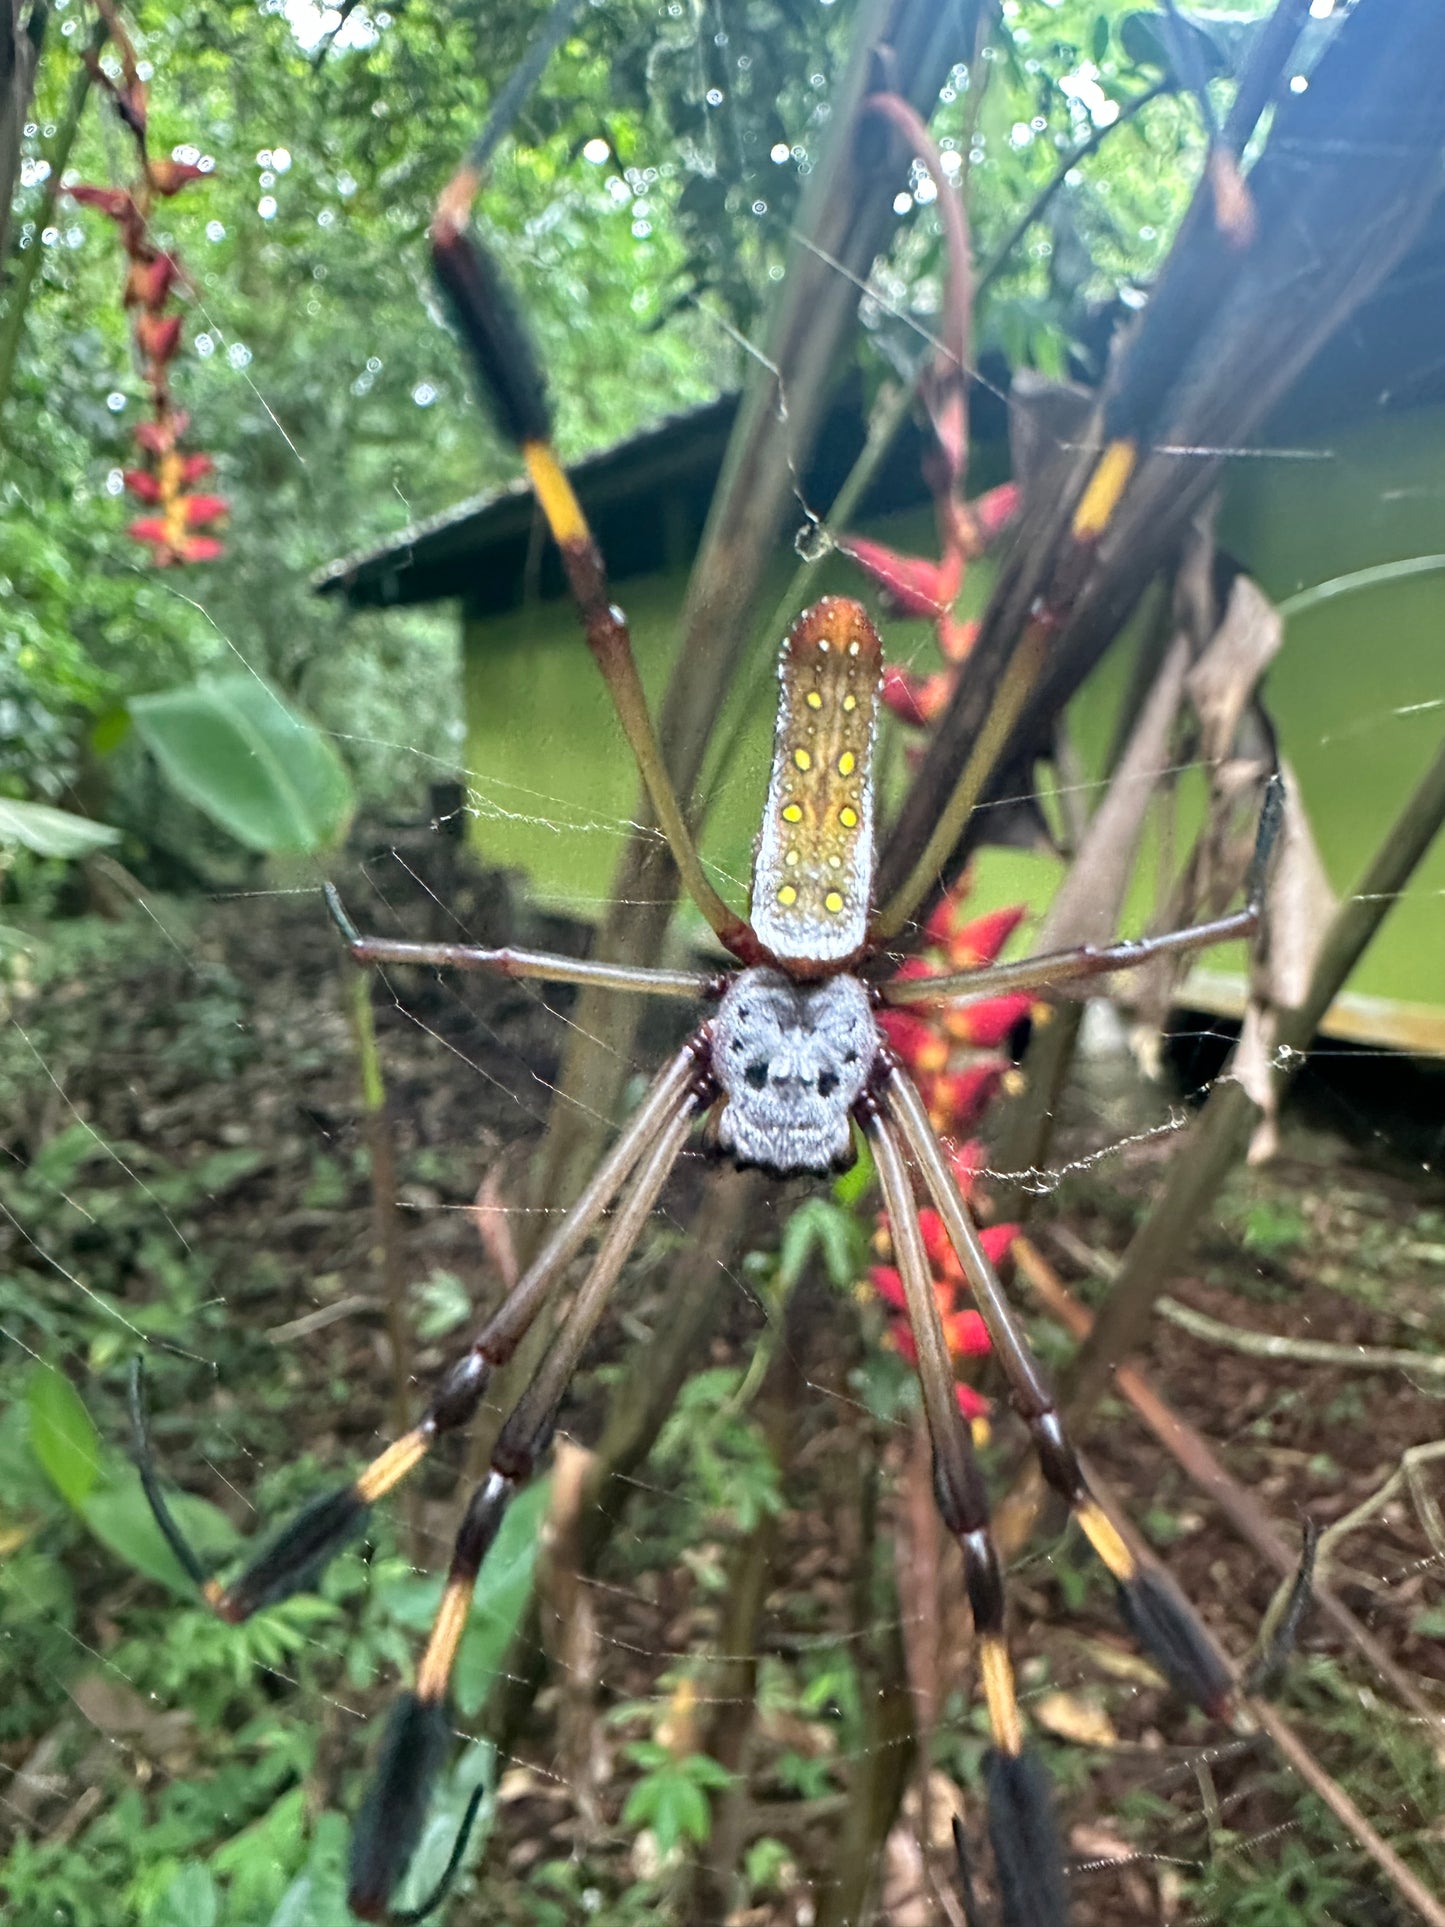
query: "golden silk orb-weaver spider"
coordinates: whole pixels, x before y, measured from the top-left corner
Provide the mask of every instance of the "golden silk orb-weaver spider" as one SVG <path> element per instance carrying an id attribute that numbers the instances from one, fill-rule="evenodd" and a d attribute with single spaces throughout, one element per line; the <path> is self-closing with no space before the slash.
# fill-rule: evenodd
<path id="1" fill-rule="evenodd" d="M 1066 951 L 920 981 L 876 970 L 890 935 L 873 907 L 873 756 L 883 655 L 878 634 L 860 602 L 831 595 L 801 614 L 781 646 L 779 719 L 746 919 L 727 907 L 707 878 L 671 785 L 637 675 L 625 617 L 611 601 L 603 560 L 554 448 L 542 374 L 514 307 L 466 224 L 478 180 L 465 169 L 443 196 L 432 234 L 435 266 L 498 422 L 518 447 L 562 558 L 590 649 L 603 673 L 685 886 L 738 968 L 717 974 L 618 966 L 522 950 L 396 942 L 359 935 L 328 885 L 327 902 L 358 964 L 401 961 L 704 1000 L 710 1012 L 661 1072 L 576 1201 L 500 1306 L 446 1371 L 416 1423 L 347 1483 L 307 1504 L 229 1584 L 208 1577 L 175 1525 L 153 1468 L 135 1388 L 135 1443 L 147 1494 L 162 1530 L 215 1611 L 236 1622 L 305 1588 L 442 1437 L 471 1423 L 496 1369 L 507 1363 L 597 1228 L 601 1242 L 533 1377 L 511 1410 L 459 1524 L 439 1607 L 412 1686 L 398 1697 L 354 1833 L 348 1899 L 362 1920 L 417 1919 L 439 1902 L 461 1854 L 468 1818 L 443 1881 L 424 1907 L 398 1914 L 392 1898 L 414 1852 L 449 1736 L 448 1687 L 479 1572 L 512 1497 L 544 1460 L 569 1383 L 675 1161 L 704 1117 L 721 1154 L 782 1176 L 829 1172 L 849 1162 L 855 1128 L 869 1144 L 889 1218 L 913 1338 L 941 1518 L 961 1550 L 992 1742 L 986 1765 L 988 1826 L 1007 1927 L 1061 1927 L 1067 1912 L 1063 1866 L 1043 1775 L 1028 1745 L 1005 1638 L 1003 1582 L 974 1445 L 961 1413 L 914 1199 L 917 1185 L 943 1222 L 1045 1474 L 1116 1583 L 1129 1624 L 1175 1685 L 1216 1714 L 1231 1697 L 1232 1680 L 1200 1626 L 1157 1573 L 1143 1567 L 1089 1489 L 1046 1379 L 1003 1292 L 918 1093 L 884 1040 L 874 1014 L 885 1005 L 974 999 L 1049 988 L 1254 932 L 1279 795 L 1271 791 L 1245 906 L 1234 914 L 1146 941 Z M 1092 533 L 1129 472 L 1117 449 L 1106 453 L 1074 519 L 1080 539 Z"/>

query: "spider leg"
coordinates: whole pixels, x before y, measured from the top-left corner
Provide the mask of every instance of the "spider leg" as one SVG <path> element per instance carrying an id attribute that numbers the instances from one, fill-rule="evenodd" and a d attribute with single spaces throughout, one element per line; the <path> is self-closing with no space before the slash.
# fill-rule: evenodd
<path id="1" fill-rule="evenodd" d="M 1282 820 L 1285 794 L 1282 778 L 1276 772 L 1267 785 L 1247 882 L 1245 906 L 1236 912 L 1182 929 L 1102 947 L 1084 945 L 978 969 L 881 985 L 882 1000 L 889 1005 L 989 998 L 1012 992 L 1054 988 L 1140 965 L 1164 954 L 1182 955 L 1225 941 L 1252 937 L 1260 927 L 1269 862 Z"/>
<path id="2" fill-rule="evenodd" d="M 892 1067 L 881 1087 L 878 1099 L 899 1128 L 931 1195 L 964 1271 L 1010 1388 L 1013 1403 L 1027 1425 L 1046 1480 L 1071 1509 L 1089 1543 L 1117 1584 L 1122 1613 L 1137 1638 L 1179 1690 L 1215 1717 L 1224 1717 L 1234 1690 L 1233 1677 L 1200 1621 L 1162 1569 L 1144 1566 L 1091 1492 L 1075 1451 L 1063 1429 L 1054 1392 L 1033 1354 L 987 1255 L 914 1085 L 898 1067 Z"/>
<path id="3" fill-rule="evenodd" d="M 1046 1776 L 1026 1743 L 1004 1631 L 1004 1597 L 1001 1565 L 989 1528 L 986 1490 L 969 1431 L 957 1405 L 953 1374 L 902 1149 L 886 1105 L 860 1105 L 860 1113 L 879 1174 L 918 1358 L 917 1367 L 933 1452 L 935 1496 L 941 1517 L 963 1552 L 966 1587 L 979 1644 L 979 1661 L 993 1743 L 985 1766 L 989 1833 L 996 1863 L 1005 1927 L 1063 1927 L 1067 1914 L 1062 1858 Z"/>
<path id="4" fill-rule="evenodd" d="M 494 262 L 468 230 L 471 206 L 482 180 L 476 170 L 465 164 L 441 195 L 431 231 L 433 265 L 498 426 L 519 449 L 538 503 L 556 542 L 590 650 L 605 681 L 683 883 L 724 946 L 746 964 L 766 961 L 766 953 L 747 921 L 728 908 L 706 876 L 651 719 L 623 613 L 611 600 L 604 558 L 553 446 L 550 407 L 533 343 Z"/>
<path id="5" fill-rule="evenodd" d="M 354 1912 L 364 1921 L 388 1920 L 391 1895 L 404 1874 L 423 1826 L 432 1783 L 447 1747 L 449 1683 L 482 1562 L 493 1543 L 511 1498 L 534 1474 L 551 1441 L 558 1409 L 616 1282 L 698 1114 L 702 1099 L 690 1089 L 677 1101 L 646 1152 L 628 1194 L 611 1223 L 589 1273 L 540 1366 L 503 1424 L 485 1477 L 471 1495 L 457 1533 L 443 1593 L 413 1689 L 401 1696 L 391 1714 L 374 1775 L 353 1834 L 348 1900 Z"/>
<path id="6" fill-rule="evenodd" d="M 464 944 L 399 941 L 362 935 L 349 917 L 333 884 L 323 885 L 326 906 L 354 961 L 361 966 L 382 963 L 413 964 L 441 969 L 488 970 L 504 976 L 551 982 L 568 982 L 632 992 L 699 999 L 712 990 L 716 978 L 700 973 L 614 965 L 515 947 L 489 948 Z"/>
<path id="7" fill-rule="evenodd" d="M 140 1405 L 138 1380 L 132 1385 L 132 1414 L 136 1457 L 151 1509 L 164 1535 L 217 1614 L 234 1624 L 314 1584 L 324 1567 L 362 1530 L 371 1506 L 390 1492 L 424 1459 L 438 1437 L 467 1425 L 475 1415 L 494 1370 L 510 1359 L 561 1276 L 630 1174 L 659 1142 L 670 1142 L 683 1117 L 691 1118 L 706 1032 L 698 1032 L 666 1066 L 564 1220 L 468 1348 L 449 1367 L 415 1427 L 385 1447 L 353 1480 L 305 1504 L 229 1586 L 206 1576 L 170 1511 L 157 1480 Z"/>

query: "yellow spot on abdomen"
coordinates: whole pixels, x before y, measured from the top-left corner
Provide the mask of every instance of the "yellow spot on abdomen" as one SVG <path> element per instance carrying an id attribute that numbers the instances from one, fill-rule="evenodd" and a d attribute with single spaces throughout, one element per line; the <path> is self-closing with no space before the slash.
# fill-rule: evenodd
<path id="1" fill-rule="evenodd" d="M 853 830 L 858 826 L 859 820 L 857 812 L 850 806 L 846 805 L 839 811 L 839 820 L 842 827 L 848 830 Z"/>
<path id="2" fill-rule="evenodd" d="M 837 765 L 838 773 L 844 777 L 850 776 L 856 768 L 857 759 L 853 751 L 845 751 L 840 757 Z"/>
<path id="3" fill-rule="evenodd" d="M 824 703 L 821 695 L 816 689 L 808 692 L 805 698 L 806 705 L 813 710 L 820 710 Z"/>
<path id="4" fill-rule="evenodd" d="M 783 808 L 781 813 L 784 821 L 791 824 L 799 823 L 803 817 L 802 807 L 796 803 L 790 803 Z"/>
<path id="5" fill-rule="evenodd" d="M 796 748 L 793 753 L 793 761 L 795 766 L 799 771 L 806 772 L 812 768 L 812 760 L 808 750 L 801 748 Z"/>
<path id="6" fill-rule="evenodd" d="M 845 906 L 845 900 L 842 894 L 835 890 L 827 893 L 824 899 L 824 906 L 831 914 L 839 914 Z"/>
<path id="7" fill-rule="evenodd" d="M 790 884 L 785 884 L 777 890 L 777 901 L 784 906 L 790 906 L 796 902 L 798 893 L 795 887 Z"/>

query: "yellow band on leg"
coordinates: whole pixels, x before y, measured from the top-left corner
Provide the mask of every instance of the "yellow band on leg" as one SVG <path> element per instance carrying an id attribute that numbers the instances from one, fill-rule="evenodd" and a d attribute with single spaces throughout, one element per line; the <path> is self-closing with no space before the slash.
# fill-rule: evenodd
<path id="1" fill-rule="evenodd" d="M 444 1698 L 460 1641 L 470 1609 L 475 1581 L 474 1577 L 449 1580 L 444 1590 L 426 1650 L 418 1668 L 416 1691 L 419 1700 L 435 1703 Z"/>
<path id="2" fill-rule="evenodd" d="M 561 545 L 589 540 L 589 528 L 569 479 L 550 444 L 539 440 L 523 442 L 521 451 L 536 497 L 556 541 Z"/>
<path id="3" fill-rule="evenodd" d="M 1138 1564 L 1124 1539 L 1096 1502 L 1090 1499 L 1077 1506 L 1076 1514 L 1081 1527 L 1094 1550 L 1112 1576 L 1121 1583 L 1130 1583 L 1138 1577 Z"/>
<path id="4" fill-rule="evenodd" d="M 366 1504 L 374 1503 L 390 1491 L 407 1476 L 428 1452 L 431 1436 L 418 1426 L 385 1449 L 356 1479 L 355 1488 L 356 1496 Z"/>
<path id="5" fill-rule="evenodd" d="M 1023 1734 L 1011 1662 L 1002 1640 L 995 1635 L 983 1635 L 980 1641 L 980 1667 L 991 1730 L 999 1751 L 1016 1758 L 1023 1750 Z"/>
<path id="6" fill-rule="evenodd" d="M 1137 458 L 1136 446 L 1129 440 L 1116 440 L 1105 449 L 1093 471 L 1073 518 L 1072 533 L 1077 540 L 1088 540 L 1100 535 L 1110 520 L 1134 469 Z"/>

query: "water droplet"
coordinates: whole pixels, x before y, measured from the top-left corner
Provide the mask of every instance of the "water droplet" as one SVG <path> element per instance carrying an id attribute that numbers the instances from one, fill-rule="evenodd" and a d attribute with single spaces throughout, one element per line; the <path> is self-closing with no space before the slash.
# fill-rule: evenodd
<path id="1" fill-rule="evenodd" d="M 765 200 L 760 199 L 753 201 L 751 209 L 755 216 L 761 217 L 767 213 L 768 209 L 768 205 Z"/>
<path id="2" fill-rule="evenodd" d="M 277 212 L 277 203 L 274 197 L 270 195 L 263 195 L 257 205 L 258 215 L 264 220 L 271 220 Z"/>
<path id="3" fill-rule="evenodd" d="M 582 151 L 584 159 L 595 166 L 604 163 L 610 156 L 611 151 L 607 141 L 599 137 L 594 137 L 586 142 Z"/>
<path id="4" fill-rule="evenodd" d="M 365 365 L 367 372 L 374 375 L 382 370 L 383 362 L 381 358 L 373 355 L 368 358 Z"/>
<path id="5" fill-rule="evenodd" d="M 255 162 L 258 168 L 269 168 L 272 163 L 272 151 L 268 149 L 258 150 L 255 158 Z"/>
<path id="6" fill-rule="evenodd" d="M 195 337 L 194 345 L 196 353 L 202 358 L 207 358 L 214 352 L 215 344 L 213 339 L 208 333 L 202 332 Z"/>
<path id="7" fill-rule="evenodd" d="M 784 143 L 780 142 L 775 144 L 770 151 L 770 159 L 776 164 L 780 165 L 791 159 L 791 149 Z"/>
<path id="8" fill-rule="evenodd" d="M 107 395 L 106 404 L 108 410 L 114 414 L 118 414 L 124 410 L 127 404 L 127 397 L 119 391 L 113 391 Z"/>
<path id="9" fill-rule="evenodd" d="M 220 221 L 212 220 L 207 223 L 205 232 L 208 240 L 213 243 L 218 243 L 225 238 L 226 232 L 224 225 Z"/>
<path id="10" fill-rule="evenodd" d="M 118 496 L 123 492 L 125 484 L 123 474 L 120 468 L 116 467 L 109 470 L 106 478 L 105 487 L 107 494 L 113 497 Z"/>
<path id="11" fill-rule="evenodd" d="M 276 172 L 281 173 L 288 171 L 292 163 L 292 158 L 288 150 L 282 146 L 273 150 L 272 165 Z"/>
<path id="12" fill-rule="evenodd" d="M 724 98 L 723 92 L 716 88 L 712 88 L 707 91 L 705 98 L 708 105 L 712 107 L 720 106 Z"/>
<path id="13" fill-rule="evenodd" d="M 252 352 L 244 343 L 234 342 L 227 348 L 227 361 L 232 368 L 239 370 L 248 366 L 252 359 Z"/>
<path id="14" fill-rule="evenodd" d="M 324 208 L 318 212 L 316 219 L 318 227 L 327 228 L 334 224 L 335 218 L 335 211 L 329 208 Z"/>
<path id="15" fill-rule="evenodd" d="M 901 191 L 894 197 L 893 206 L 893 211 L 900 216 L 909 212 L 914 204 L 913 196 L 905 191 Z"/>
<path id="16" fill-rule="evenodd" d="M 423 381 L 418 383 L 412 390 L 412 401 L 419 407 L 428 407 L 435 401 L 437 392 L 430 382 Z"/>

